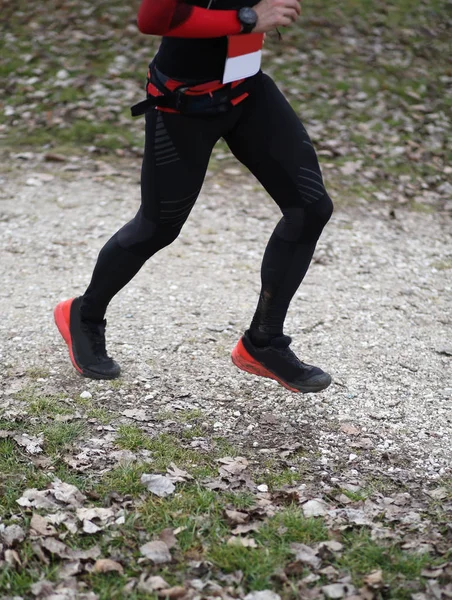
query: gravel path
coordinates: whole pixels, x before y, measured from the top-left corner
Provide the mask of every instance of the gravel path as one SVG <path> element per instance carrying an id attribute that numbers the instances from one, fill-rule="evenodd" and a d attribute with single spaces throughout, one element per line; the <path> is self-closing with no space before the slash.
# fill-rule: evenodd
<path id="1" fill-rule="evenodd" d="M 87 285 L 99 248 L 117 228 L 134 215 L 139 199 L 139 164 L 114 166 L 99 162 L 95 171 L 82 161 L 50 164 L 16 158 L 4 173 L 0 194 L 0 315 L 0 407 L 13 410 L 12 394 L 27 384 L 32 366 L 49 372 L 37 383 L 44 389 L 62 390 L 75 394 L 87 389 L 100 401 L 119 408 L 143 408 L 147 411 L 201 408 L 212 431 L 265 457 L 297 443 L 308 449 L 312 478 L 350 481 L 365 474 L 390 474 L 403 480 L 429 481 L 445 477 L 450 470 L 452 417 L 451 344 L 451 224 L 439 214 L 398 211 L 390 217 L 388 208 L 377 204 L 336 211 L 321 240 L 312 267 L 291 306 L 286 328 L 300 357 L 330 371 L 335 381 L 327 391 L 316 395 L 293 395 L 273 382 L 247 375 L 234 368 L 228 355 L 252 315 L 258 297 L 260 258 L 279 213 L 253 179 L 232 172 L 210 175 L 186 227 L 177 242 L 152 259 L 126 289 L 115 298 L 108 313 L 108 351 L 123 365 L 123 385 L 113 391 L 108 383 L 81 379 L 70 366 L 66 350 L 53 323 L 52 308 L 60 300 L 81 293 Z"/>

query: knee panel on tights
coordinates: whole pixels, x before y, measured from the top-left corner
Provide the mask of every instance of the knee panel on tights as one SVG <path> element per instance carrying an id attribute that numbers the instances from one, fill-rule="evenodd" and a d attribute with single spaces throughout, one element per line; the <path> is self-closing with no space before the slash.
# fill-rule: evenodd
<path id="1" fill-rule="evenodd" d="M 119 230 L 117 239 L 121 247 L 137 255 L 147 259 L 159 250 L 173 242 L 179 235 L 182 226 L 174 227 L 170 223 L 164 224 L 155 222 L 146 218 L 140 210 L 135 217 Z"/>
<path id="2" fill-rule="evenodd" d="M 333 211 L 333 204 L 329 196 L 325 191 L 322 197 L 318 199 L 316 203 L 309 204 L 304 206 L 285 208 L 282 210 L 283 216 L 276 228 L 275 233 L 282 239 L 289 242 L 306 241 L 317 239 L 331 216 Z"/>
<path id="3" fill-rule="evenodd" d="M 308 211 L 309 213 L 311 208 L 319 225 L 323 228 L 332 216 L 333 210 L 333 203 L 330 197 L 326 191 L 325 191 L 323 195 L 314 205 L 309 207 Z"/>

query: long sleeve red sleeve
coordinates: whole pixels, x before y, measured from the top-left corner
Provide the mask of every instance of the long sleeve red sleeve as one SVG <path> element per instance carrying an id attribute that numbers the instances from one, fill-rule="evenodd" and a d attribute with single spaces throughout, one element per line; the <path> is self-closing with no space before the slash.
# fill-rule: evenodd
<path id="1" fill-rule="evenodd" d="M 212 10 L 186 4 L 180 0 L 142 0 L 138 15 L 138 28 L 142 33 L 154 35 L 187 38 L 212 38 L 241 33 L 241 25 L 238 19 L 236 10 Z"/>

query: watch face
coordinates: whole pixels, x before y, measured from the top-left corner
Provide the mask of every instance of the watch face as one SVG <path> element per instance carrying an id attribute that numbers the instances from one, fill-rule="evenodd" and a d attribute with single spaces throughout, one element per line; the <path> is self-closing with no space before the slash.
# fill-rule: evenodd
<path id="1" fill-rule="evenodd" d="M 247 25 L 255 25 L 257 20 L 257 16 L 255 11 L 253 9 L 248 7 L 245 7 L 240 10 L 239 14 L 239 18 L 241 22 Z"/>

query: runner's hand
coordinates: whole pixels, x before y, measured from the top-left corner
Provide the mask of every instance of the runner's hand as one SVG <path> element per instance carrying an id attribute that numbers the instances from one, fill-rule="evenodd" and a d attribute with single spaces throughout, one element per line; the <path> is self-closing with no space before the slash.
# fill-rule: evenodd
<path id="1" fill-rule="evenodd" d="M 258 21 L 256 26 L 252 32 L 261 33 L 267 32 L 279 26 L 287 26 L 296 20 L 301 13 L 300 0 L 261 0 L 258 4 L 253 7 L 258 17 Z"/>

